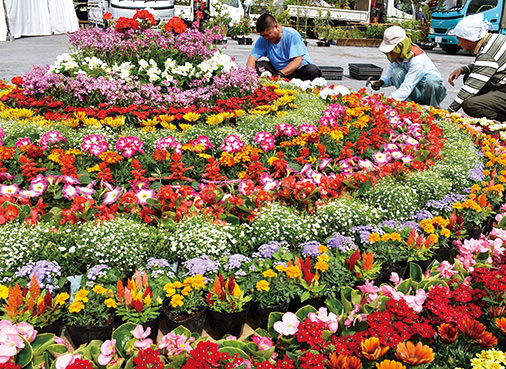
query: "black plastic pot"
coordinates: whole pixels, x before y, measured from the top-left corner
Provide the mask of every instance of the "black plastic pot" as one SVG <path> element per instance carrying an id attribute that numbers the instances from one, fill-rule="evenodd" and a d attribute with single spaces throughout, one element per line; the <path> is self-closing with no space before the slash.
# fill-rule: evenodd
<path id="1" fill-rule="evenodd" d="M 149 336 L 153 341 L 155 343 L 156 343 L 158 334 L 159 326 L 160 316 L 157 317 L 152 319 L 146 322 L 141 324 L 145 331 L 148 327 L 151 328 L 151 332 Z"/>
<path id="2" fill-rule="evenodd" d="M 254 302 L 251 306 L 248 316 L 248 324 L 254 329 L 260 328 L 265 329 L 267 328 L 268 320 L 270 313 L 275 312 L 279 312 L 283 313 L 287 312 L 289 307 L 289 303 L 280 304 L 271 306 L 264 308 L 260 308 L 258 303 Z"/>
<path id="3" fill-rule="evenodd" d="M 98 340 L 105 341 L 111 338 L 113 329 L 113 319 L 111 318 L 109 325 L 99 326 L 90 325 L 86 326 L 66 326 L 68 332 L 73 343 L 76 348 L 82 345 L 90 342 L 95 339 Z"/>
<path id="4" fill-rule="evenodd" d="M 290 301 L 289 307 L 288 311 L 292 312 L 296 312 L 297 311 L 301 308 L 307 305 L 313 306 L 314 308 L 318 310 L 322 305 L 323 307 L 323 298 L 321 297 L 316 297 L 310 298 L 302 302 L 301 301 L 299 297 L 296 297 L 296 298 Z"/>
<path id="5" fill-rule="evenodd" d="M 407 268 L 407 264 L 405 262 L 404 264 L 394 265 L 388 268 L 387 268 L 382 269 L 380 275 L 375 278 L 374 281 L 376 285 L 380 285 L 380 284 L 389 282 L 391 274 L 391 273 L 395 273 L 394 272 L 398 274 L 399 278 L 403 278 L 406 272 Z"/>
<path id="6" fill-rule="evenodd" d="M 214 311 L 209 309 L 207 311 L 207 320 L 208 326 L 206 330 L 213 339 L 218 340 L 228 334 L 236 337 L 240 337 L 247 318 L 249 307 L 248 305 L 243 311 L 231 313 Z"/>
<path id="7" fill-rule="evenodd" d="M 453 262 L 454 254 L 454 249 L 448 248 L 439 248 L 434 252 L 434 256 L 436 260 L 440 262 L 444 261 L 448 261 L 451 263 Z"/>
<path id="8" fill-rule="evenodd" d="M 63 319 L 62 320 L 61 318 L 56 321 L 48 325 L 41 327 L 35 327 L 36 331 L 37 330 L 38 334 L 47 333 L 51 333 L 56 335 L 57 336 L 61 336 L 62 331 L 64 326 Z"/>
<path id="9" fill-rule="evenodd" d="M 190 332 L 195 333 L 201 334 L 203 330 L 205 322 L 207 308 L 205 306 L 199 311 L 193 314 L 182 320 L 175 320 L 170 313 L 170 308 L 169 310 L 165 305 L 163 309 L 163 314 L 166 324 L 166 326 L 169 332 L 181 325 L 188 329 Z"/>

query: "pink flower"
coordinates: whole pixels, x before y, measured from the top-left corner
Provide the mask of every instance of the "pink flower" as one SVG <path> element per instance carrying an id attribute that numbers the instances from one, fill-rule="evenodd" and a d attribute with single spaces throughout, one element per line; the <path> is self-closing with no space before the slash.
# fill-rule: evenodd
<path id="1" fill-rule="evenodd" d="M 363 285 L 356 287 L 364 294 L 368 294 L 366 302 L 370 303 L 374 301 L 378 298 L 378 293 L 379 289 L 378 287 L 374 285 L 374 281 L 369 281 L 367 280 Z"/>
<path id="2" fill-rule="evenodd" d="M 257 132 L 254 137 L 254 141 L 262 148 L 262 150 L 266 152 L 275 149 L 275 139 L 273 135 L 268 132 Z"/>
<path id="3" fill-rule="evenodd" d="M 122 155 L 128 158 L 133 157 L 138 151 L 141 155 L 145 153 L 143 149 L 144 142 L 140 140 L 138 136 L 127 136 L 125 137 L 120 137 L 117 142 L 115 148 L 122 153 Z"/>
<path id="4" fill-rule="evenodd" d="M 104 196 L 103 204 L 109 205 L 115 203 L 118 199 L 120 196 L 121 192 L 121 189 L 118 185 L 117 187 L 105 193 Z"/>
<path id="5" fill-rule="evenodd" d="M 17 184 L 12 184 L 14 185 L 0 185 L 0 194 L 5 195 L 15 195 L 19 192 L 19 188 Z"/>
<path id="6" fill-rule="evenodd" d="M 77 354 L 75 355 L 71 353 L 67 353 L 58 357 L 55 362 L 55 368 L 58 369 L 65 369 L 72 364 L 77 359 L 81 359 L 81 355 Z"/>
<path id="7" fill-rule="evenodd" d="M 391 155 L 387 152 L 375 152 L 377 153 L 373 154 L 373 158 L 376 163 L 382 165 L 380 164 L 385 164 L 391 161 Z"/>
<path id="8" fill-rule="evenodd" d="M 152 199 L 156 197 L 156 191 L 154 190 L 145 189 L 141 190 L 136 193 L 136 197 L 138 198 L 140 204 L 145 204 L 149 203 L 147 201 L 148 199 Z"/>
<path id="9" fill-rule="evenodd" d="M 28 145 L 32 145 L 30 138 L 26 137 L 22 138 L 21 138 L 15 143 L 15 147 L 17 148 Z"/>
<path id="10" fill-rule="evenodd" d="M 187 338 L 184 334 L 180 335 L 175 334 L 171 332 L 166 335 L 162 337 L 162 338 L 158 344 L 158 349 L 162 350 L 166 350 L 168 356 L 178 356 L 181 352 L 185 351 L 189 354 L 193 349 L 190 344 L 196 339 L 193 337 Z"/>
<path id="11" fill-rule="evenodd" d="M 273 327 L 276 332 L 282 335 L 286 336 L 290 336 L 295 334 L 298 330 L 299 321 L 297 315 L 291 312 L 286 312 L 283 316 L 281 321 L 275 322 Z"/>
<path id="12" fill-rule="evenodd" d="M 327 330 L 328 330 L 334 333 L 338 330 L 339 319 L 337 315 L 331 312 L 329 314 L 326 307 L 320 307 L 318 314 L 311 312 L 308 314 L 308 318 L 312 321 L 317 321 L 325 323 L 327 326 Z"/>
<path id="13" fill-rule="evenodd" d="M 229 153 L 240 152 L 244 146 L 245 144 L 240 138 L 239 136 L 235 135 L 228 135 L 223 141 L 219 148 L 221 150 Z"/>
<path id="14" fill-rule="evenodd" d="M 10 321 L 2 320 L 0 323 L 0 365 L 7 362 L 18 353 L 18 349 L 24 348 L 25 344 L 23 339 L 20 335 L 17 327 L 13 325 Z"/>
<path id="15" fill-rule="evenodd" d="M 410 295 L 403 295 L 404 300 L 407 304 L 409 306 L 417 313 L 421 313 L 423 309 L 423 305 L 426 299 L 426 294 L 424 290 L 419 288 L 414 296 Z"/>
<path id="16" fill-rule="evenodd" d="M 81 147 L 84 152 L 88 152 L 93 155 L 98 156 L 109 149 L 109 145 L 104 136 L 96 134 L 92 134 L 84 137 Z"/>
<path id="17" fill-rule="evenodd" d="M 441 274 L 442 277 L 445 278 L 451 278 L 453 275 L 458 273 L 458 272 L 453 270 L 453 266 L 447 261 L 443 261 L 437 269 Z"/>
<path id="18" fill-rule="evenodd" d="M 62 345 L 63 345 L 69 349 L 70 349 L 70 346 L 67 341 L 60 337 L 56 336 L 55 336 L 53 340 L 54 340 L 55 344 Z"/>
<path id="19" fill-rule="evenodd" d="M 280 182 L 277 180 L 275 180 L 272 178 L 266 173 L 264 173 L 260 179 L 260 183 L 261 183 L 265 191 L 271 191 L 278 187 Z"/>
<path id="20" fill-rule="evenodd" d="M 75 187 L 70 184 L 66 183 L 68 184 L 65 184 L 62 190 L 62 196 L 69 200 L 73 200 L 74 197 L 78 196 L 78 192 Z"/>
<path id="21" fill-rule="evenodd" d="M 115 344 L 116 346 L 116 340 L 114 339 L 110 339 L 112 340 L 107 340 L 101 344 L 101 351 L 98 357 L 98 363 L 103 366 L 108 365 L 113 358 L 113 357 L 116 351 Z"/>
<path id="22" fill-rule="evenodd" d="M 273 345 L 273 343 L 271 339 L 267 337 L 262 337 L 255 334 L 251 338 L 253 342 L 257 344 L 260 350 L 263 351 L 270 349 Z"/>
<path id="23" fill-rule="evenodd" d="M 286 123 L 281 123 L 275 126 L 275 132 L 274 136 L 276 137 L 283 136 L 292 137 L 298 134 L 297 130 L 293 125 Z"/>
<path id="24" fill-rule="evenodd" d="M 153 339 L 147 338 L 151 333 L 151 328 L 149 327 L 148 326 L 146 330 L 144 330 L 142 325 L 138 324 L 132 333 L 134 337 L 139 341 L 134 342 L 134 346 L 142 350 L 149 348 L 153 343 Z"/>
<path id="25" fill-rule="evenodd" d="M 32 343 L 35 339 L 37 335 L 37 330 L 35 330 L 33 326 L 25 322 L 21 322 L 16 324 L 16 328 L 17 328 L 19 334 L 23 337 L 29 342 Z"/>
<path id="26" fill-rule="evenodd" d="M 308 122 L 304 122 L 298 127 L 301 132 L 307 134 L 316 133 L 318 132 L 318 128 L 314 125 L 309 124 Z"/>
<path id="27" fill-rule="evenodd" d="M 403 280 L 403 279 L 399 277 L 399 276 L 396 272 L 392 272 L 389 279 L 394 285 L 396 288 Z"/>
<path id="28" fill-rule="evenodd" d="M 53 130 L 55 131 L 49 131 L 43 134 L 40 140 L 40 144 L 41 146 L 44 150 L 46 149 L 51 145 L 62 141 L 66 141 L 66 138 L 57 130 Z"/>

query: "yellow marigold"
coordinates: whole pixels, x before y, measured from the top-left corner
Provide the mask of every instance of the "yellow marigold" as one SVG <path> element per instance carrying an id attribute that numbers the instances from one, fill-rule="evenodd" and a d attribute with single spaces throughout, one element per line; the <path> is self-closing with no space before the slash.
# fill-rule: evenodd
<path id="1" fill-rule="evenodd" d="M 209 116 L 206 120 L 206 123 L 210 125 L 217 125 L 223 122 L 224 118 L 220 115 L 219 114 L 217 115 L 213 115 Z"/>
<path id="2" fill-rule="evenodd" d="M 101 285 L 97 285 L 93 287 L 93 291 L 97 293 L 97 294 L 104 295 L 107 293 L 107 289 L 105 288 Z"/>
<path id="3" fill-rule="evenodd" d="M 177 281 L 173 283 L 173 287 L 177 289 L 177 288 L 181 288 L 184 287 L 183 283 L 179 282 L 181 281 Z"/>
<path id="4" fill-rule="evenodd" d="M 77 313 L 84 309 L 84 305 L 83 301 L 77 300 L 74 301 L 74 302 L 70 304 L 69 309 L 68 309 L 70 313 Z"/>
<path id="5" fill-rule="evenodd" d="M 8 297 L 8 293 L 9 291 L 8 287 L 4 285 L 0 285 L 0 299 L 7 299 Z"/>
<path id="6" fill-rule="evenodd" d="M 475 184 L 471 187 L 471 191 L 474 193 L 479 192 L 481 190 L 481 186 L 477 184 Z"/>
<path id="7" fill-rule="evenodd" d="M 434 234 L 430 234 L 427 238 L 428 245 L 433 245 L 437 243 L 438 241 L 438 236 Z"/>
<path id="8" fill-rule="evenodd" d="M 324 253 L 325 254 L 322 254 L 317 257 L 318 261 L 322 261 L 326 262 L 329 261 L 329 257 L 328 255 Z"/>
<path id="9" fill-rule="evenodd" d="M 104 301 L 105 305 L 109 308 L 115 308 L 117 307 L 117 303 L 115 299 L 111 298 L 109 298 Z"/>
<path id="10" fill-rule="evenodd" d="M 92 167 L 88 168 L 87 169 L 87 170 L 89 173 L 96 172 L 100 171 L 100 168 L 98 164 Z"/>
<path id="11" fill-rule="evenodd" d="M 375 243 L 380 241 L 381 240 L 381 236 L 377 233 L 371 233 L 368 238 L 369 242 L 371 243 Z"/>
<path id="12" fill-rule="evenodd" d="M 193 122 L 197 121 L 200 117 L 201 116 L 199 113 L 193 112 L 189 112 L 183 115 L 183 119 L 189 122 Z"/>
<path id="13" fill-rule="evenodd" d="M 285 269 L 285 271 L 286 275 L 290 278 L 299 278 L 301 275 L 301 269 L 297 266 L 290 266 Z"/>
<path id="14" fill-rule="evenodd" d="M 220 164 L 230 167 L 234 166 L 236 163 L 234 157 L 231 153 L 225 152 L 223 152 L 219 160 Z"/>
<path id="15" fill-rule="evenodd" d="M 267 161 L 269 165 L 273 165 L 273 163 L 277 160 L 279 160 L 279 158 L 275 156 L 271 156 L 273 157 L 270 157 Z"/>
<path id="16" fill-rule="evenodd" d="M 284 265 L 280 264 L 275 267 L 275 268 L 278 272 L 282 272 L 286 270 L 286 267 Z"/>
<path id="17" fill-rule="evenodd" d="M 443 228 L 440 233 L 441 233 L 441 235 L 447 238 L 449 238 L 451 234 L 450 230 L 446 228 Z"/>
<path id="18" fill-rule="evenodd" d="M 123 156 L 122 156 L 119 154 L 112 151 L 106 151 L 99 155 L 99 157 L 100 159 L 107 163 L 112 164 L 118 163 L 119 161 L 123 160 Z"/>
<path id="19" fill-rule="evenodd" d="M 182 295 L 177 294 L 173 296 L 172 297 L 170 303 L 172 307 L 176 308 L 182 306 L 183 306 L 183 302 L 184 298 Z"/>
<path id="20" fill-rule="evenodd" d="M 196 155 L 205 159 L 207 159 L 211 157 L 211 155 L 202 153 L 200 153 Z"/>
<path id="21" fill-rule="evenodd" d="M 185 287 L 181 290 L 181 294 L 184 296 L 187 296 L 192 290 L 191 286 L 187 286 Z"/>
<path id="22" fill-rule="evenodd" d="M 271 278 L 276 276 L 277 274 L 271 269 L 269 269 L 263 272 L 263 276 L 266 278 Z"/>
<path id="23" fill-rule="evenodd" d="M 315 265 L 315 269 L 320 271 L 323 272 L 327 271 L 328 269 L 328 264 L 324 261 L 320 260 L 319 259 Z"/>
<path id="24" fill-rule="evenodd" d="M 259 291 L 266 291 L 266 292 L 270 290 L 269 282 L 265 280 L 261 280 L 256 283 L 256 289 Z"/>
<path id="25" fill-rule="evenodd" d="M 328 250 L 328 247 L 324 245 L 320 245 L 318 248 L 318 251 L 323 254 L 324 252 L 325 254 Z"/>
<path id="26" fill-rule="evenodd" d="M 194 275 L 191 285 L 194 289 L 198 289 L 205 288 L 206 284 L 205 282 L 205 278 L 201 275 L 196 275 L 195 277 Z"/>
<path id="27" fill-rule="evenodd" d="M 63 305 L 69 298 L 70 297 L 68 293 L 64 292 L 58 294 L 55 299 L 55 304 L 59 305 Z"/>
<path id="28" fill-rule="evenodd" d="M 76 301 L 88 302 L 89 300 L 87 296 L 88 296 L 89 292 L 88 290 L 81 289 L 76 293 L 75 298 Z"/>

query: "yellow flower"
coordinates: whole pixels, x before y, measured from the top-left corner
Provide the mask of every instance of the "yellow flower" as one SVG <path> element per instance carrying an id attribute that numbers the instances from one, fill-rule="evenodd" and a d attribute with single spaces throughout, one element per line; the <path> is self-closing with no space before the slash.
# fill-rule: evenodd
<path id="1" fill-rule="evenodd" d="M 217 125 L 223 122 L 224 119 L 223 118 L 221 115 L 212 115 L 207 118 L 206 123 L 210 125 Z"/>
<path id="2" fill-rule="evenodd" d="M 446 228 L 445 228 L 441 230 L 441 235 L 447 238 L 449 238 L 451 234 L 450 230 Z"/>
<path id="3" fill-rule="evenodd" d="M 71 155 L 78 156 L 82 154 L 81 150 L 77 149 L 70 149 L 65 151 L 65 154 Z"/>
<path id="4" fill-rule="evenodd" d="M 76 301 L 81 301 L 84 303 L 89 301 L 88 297 L 89 291 L 87 290 L 82 289 L 77 292 L 75 298 Z"/>
<path id="5" fill-rule="evenodd" d="M 320 271 L 323 272 L 327 271 L 328 269 L 328 265 L 325 261 L 319 260 L 315 265 L 315 269 Z"/>
<path id="6" fill-rule="evenodd" d="M 64 292 L 57 295 L 55 299 L 55 303 L 58 305 L 63 305 L 69 298 L 70 297 L 68 293 Z"/>
<path id="7" fill-rule="evenodd" d="M 322 254 L 317 257 L 318 261 L 322 261 L 326 262 L 329 261 L 329 256 L 326 254 Z"/>
<path id="8" fill-rule="evenodd" d="M 179 281 L 177 281 L 173 283 L 173 288 L 181 288 L 185 286 Z"/>
<path id="9" fill-rule="evenodd" d="M 182 306 L 183 306 L 183 301 L 184 299 L 182 295 L 177 294 L 173 296 L 172 297 L 170 302 L 172 307 L 176 308 Z"/>
<path id="10" fill-rule="evenodd" d="M 193 279 L 191 285 L 193 288 L 199 290 L 197 289 L 205 288 L 206 284 L 205 282 L 205 278 L 201 275 L 197 275 L 193 277 Z"/>
<path id="11" fill-rule="evenodd" d="M 8 287 L 4 285 L 0 285 L 0 299 L 7 299 L 8 297 L 8 291 L 9 291 Z"/>
<path id="12" fill-rule="evenodd" d="M 246 112 L 244 110 L 240 109 L 236 109 L 234 112 L 236 117 L 240 117 L 246 114 Z"/>
<path id="13" fill-rule="evenodd" d="M 371 233 L 368 238 L 368 239 L 370 243 L 374 243 L 379 241 L 381 240 L 381 236 L 377 233 Z"/>
<path id="14" fill-rule="evenodd" d="M 322 254 L 328 251 L 328 247 L 324 245 L 320 245 L 318 249 L 318 251 Z"/>
<path id="15" fill-rule="evenodd" d="M 277 274 L 271 269 L 269 269 L 265 271 L 264 270 L 263 275 L 266 279 L 267 278 L 275 277 Z"/>
<path id="16" fill-rule="evenodd" d="M 299 267 L 297 266 L 290 266 L 285 269 L 285 271 L 286 275 L 290 278 L 299 278 L 301 275 L 301 271 Z"/>
<path id="17" fill-rule="evenodd" d="M 105 305 L 109 308 L 115 308 L 117 307 L 117 303 L 113 298 L 109 298 L 104 301 Z"/>
<path id="18" fill-rule="evenodd" d="M 273 165 L 273 164 L 277 159 L 278 161 L 278 157 L 274 156 L 270 157 L 267 161 L 269 165 Z"/>
<path id="19" fill-rule="evenodd" d="M 147 294 L 144 299 L 144 304 L 147 306 L 149 306 L 152 300 L 151 296 L 148 294 Z"/>
<path id="20" fill-rule="evenodd" d="M 181 129 L 183 133 L 187 131 L 188 130 L 190 130 L 193 126 L 189 124 L 180 124 L 180 126 L 179 126 Z"/>
<path id="21" fill-rule="evenodd" d="M 156 129 L 156 127 L 154 126 L 145 126 L 141 129 L 143 132 L 147 132 L 150 133 L 155 131 Z"/>
<path id="22" fill-rule="evenodd" d="M 278 111 L 277 113 L 277 117 L 280 118 L 281 118 L 285 116 L 286 116 L 287 112 L 285 111 Z"/>
<path id="23" fill-rule="evenodd" d="M 270 291 L 269 282 L 265 280 L 261 280 L 256 283 L 256 289 L 259 291 Z"/>
<path id="24" fill-rule="evenodd" d="M 97 293 L 97 294 L 104 295 L 107 293 L 107 289 L 105 288 L 101 285 L 97 285 L 93 287 L 93 291 Z"/>
<path id="25" fill-rule="evenodd" d="M 192 290 L 191 286 L 187 286 L 185 287 L 181 290 L 181 294 L 184 296 L 187 296 Z"/>
<path id="26" fill-rule="evenodd" d="M 280 272 L 281 272 L 285 271 L 286 267 L 284 265 L 280 264 L 276 266 L 275 269 Z"/>
<path id="27" fill-rule="evenodd" d="M 84 304 L 82 301 L 78 300 L 75 300 L 69 307 L 69 312 L 72 313 L 77 313 L 84 309 Z"/>
<path id="28" fill-rule="evenodd" d="M 198 113 L 193 112 L 189 112 L 183 115 L 183 119 L 189 122 L 193 122 L 197 121 L 200 117 L 201 115 Z"/>
<path id="29" fill-rule="evenodd" d="M 89 173 L 96 172 L 100 171 L 100 168 L 98 164 L 92 167 L 88 168 L 87 169 L 87 170 Z"/>
<path id="30" fill-rule="evenodd" d="M 173 296 L 176 292 L 177 291 L 173 288 L 164 288 L 164 289 L 166 292 L 166 296 L 169 297 Z"/>

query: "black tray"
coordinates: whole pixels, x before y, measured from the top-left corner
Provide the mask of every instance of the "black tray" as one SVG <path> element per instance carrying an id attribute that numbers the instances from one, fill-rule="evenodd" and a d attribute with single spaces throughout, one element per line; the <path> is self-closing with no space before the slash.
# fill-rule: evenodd
<path id="1" fill-rule="evenodd" d="M 356 79 L 361 80 L 365 80 L 370 77 L 377 78 L 381 77 L 383 69 L 373 64 L 348 63 L 349 69 L 350 77 Z"/>
<path id="2" fill-rule="evenodd" d="M 320 69 L 322 73 L 322 77 L 326 79 L 327 80 L 342 80 L 343 76 L 343 68 L 338 66 L 319 66 Z"/>

